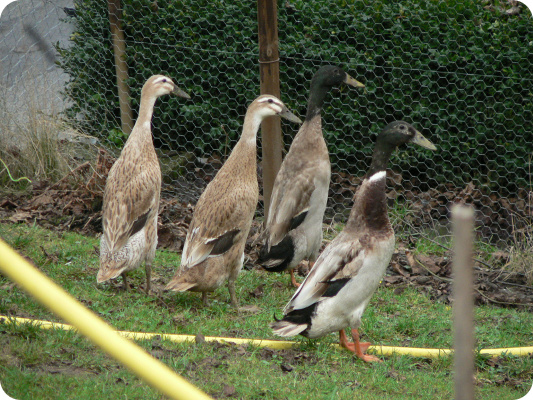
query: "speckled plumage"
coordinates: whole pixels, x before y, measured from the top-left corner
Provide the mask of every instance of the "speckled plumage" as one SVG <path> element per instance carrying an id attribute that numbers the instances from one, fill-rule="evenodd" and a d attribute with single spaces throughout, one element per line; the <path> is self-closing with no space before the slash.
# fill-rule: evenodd
<path id="1" fill-rule="evenodd" d="M 265 230 L 265 239 L 259 255 L 258 263 L 268 271 L 277 272 L 288 270 L 292 272 L 303 259 L 315 262 L 322 242 L 322 222 L 327 202 L 331 171 L 328 149 L 322 133 L 321 112 L 326 94 L 333 88 L 344 83 L 357 87 L 365 87 L 336 66 L 326 66 L 319 69 L 312 79 L 306 119 L 292 143 L 288 153 L 283 162 L 274 184 Z"/>
<path id="2" fill-rule="evenodd" d="M 364 353 L 369 344 L 360 344 L 358 331 L 363 313 L 387 268 L 394 250 L 394 232 L 388 218 L 386 198 L 386 166 L 392 152 L 400 144 L 412 142 L 433 150 L 434 146 L 410 125 L 402 121 L 398 121 L 387 126 L 378 137 L 369 171 L 355 195 L 355 201 L 345 228 L 325 249 L 304 281 L 285 308 L 283 318 L 270 325 L 275 333 L 281 336 L 293 336 L 299 334 L 311 338 L 320 337 L 339 330 L 341 345 L 353 351 L 365 361 L 378 361 L 376 357 Z M 353 344 L 347 342 L 344 330 L 348 326 L 352 327 Z"/>
<path id="3" fill-rule="evenodd" d="M 281 101 L 273 96 L 265 95 L 257 98 L 248 108 L 245 118 L 241 137 L 227 160 L 214 178 L 208 185 L 198 201 L 187 235 L 180 266 L 175 275 L 165 288 L 169 290 L 182 291 L 186 290 L 203 292 L 204 304 L 207 300 L 206 292 L 213 291 L 227 280 L 232 305 L 237 306 L 235 294 L 234 282 L 242 267 L 244 256 L 244 248 L 257 204 L 259 192 L 256 169 L 256 135 L 263 118 L 273 115 L 279 115 L 293 121 L 300 121 L 286 109 Z"/>
<path id="4" fill-rule="evenodd" d="M 158 159 L 153 144 L 150 124 L 155 102 L 158 97 L 165 94 L 174 93 L 182 97 L 189 97 L 176 87 L 170 78 L 158 75 L 149 78 L 142 89 L 139 117 L 119 157 L 109 172 L 104 193 L 102 218 L 103 230 L 100 245 L 100 267 L 97 277 L 98 283 L 123 275 L 125 287 L 128 288 L 125 273 L 138 267 L 145 261 L 147 280 L 146 291 L 150 291 L 150 278 L 151 264 L 154 258 L 157 244 L 157 221 L 161 184 L 161 172 Z"/>

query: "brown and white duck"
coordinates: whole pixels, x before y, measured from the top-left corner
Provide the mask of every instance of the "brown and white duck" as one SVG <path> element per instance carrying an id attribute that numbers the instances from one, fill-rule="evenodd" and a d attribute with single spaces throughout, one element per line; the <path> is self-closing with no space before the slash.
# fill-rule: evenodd
<path id="1" fill-rule="evenodd" d="M 122 275 L 125 289 L 130 290 L 126 277 L 126 272 L 135 269 L 145 262 L 146 278 L 146 293 L 150 292 L 151 269 L 157 244 L 157 222 L 161 183 L 161 174 L 159 162 L 153 144 L 151 130 L 151 121 L 155 102 L 161 95 L 172 94 L 186 98 L 191 98 L 175 85 L 171 79 L 162 75 L 154 75 L 147 80 L 142 89 L 138 119 L 119 157 L 110 170 L 104 191 L 102 220 L 103 232 L 100 243 L 100 268 L 97 275 L 97 282 L 100 283 Z"/>
<path id="2" fill-rule="evenodd" d="M 256 136 L 262 120 L 267 117 L 277 115 L 294 122 L 302 123 L 277 97 L 270 95 L 262 95 L 253 101 L 248 108 L 245 116 L 242 134 L 229 157 L 212 181 L 208 185 L 196 204 L 193 216 L 186 238 L 180 266 L 172 280 L 166 285 L 166 290 L 181 291 L 202 291 L 202 302 L 207 305 L 207 292 L 213 291 L 227 281 L 231 304 L 236 307 L 235 281 L 242 267 L 244 259 L 244 248 L 258 201 L 257 158 Z"/>
<path id="3" fill-rule="evenodd" d="M 277 175 L 274 184 L 264 234 L 264 240 L 257 262 L 268 271 L 274 272 L 289 271 L 293 285 L 298 286 L 294 276 L 294 270 L 305 258 L 312 263 L 316 260 L 322 241 L 322 223 L 327 201 L 331 172 L 331 168 L 328 150 L 323 136 L 321 122 L 321 111 L 327 94 L 331 89 L 344 83 L 356 87 L 364 87 L 364 85 L 352 78 L 337 66 L 324 66 L 317 71 L 311 81 L 306 118 L 294 139 Z"/>
<path id="4" fill-rule="evenodd" d="M 356 192 L 354 204 L 344 230 L 325 248 L 310 272 L 285 308 L 283 318 L 272 323 L 271 327 L 276 334 L 284 337 L 300 334 L 309 338 L 321 337 L 332 332 L 338 331 L 340 336 L 340 344 L 365 361 L 380 361 L 377 357 L 365 353 L 370 343 L 360 343 L 358 329 L 361 323 L 361 317 L 372 295 L 378 286 L 390 261 L 395 245 L 395 236 L 387 214 L 386 183 L 386 167 L 392 152 L 399 146 L 406 143 L 414 143 L 431 150 L 436 150 L 435 146 L 411 125 L 402 121 L 396 121 L 386 126 L 382 132 L 378 135 L 369 172 Z M 353 344 L 348 342 L 344 328 L 352 327 Z"/>

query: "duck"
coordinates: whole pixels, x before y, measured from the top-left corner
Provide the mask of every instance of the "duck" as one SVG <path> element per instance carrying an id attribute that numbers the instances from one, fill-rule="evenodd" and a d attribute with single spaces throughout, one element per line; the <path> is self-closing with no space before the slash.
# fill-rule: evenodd
<path id="1" fill-rule="evenodd" d="M 144 84 L 142 88 L 138 118 L 118 158 L 109 171 L 104 191 L 102 211 L 102 222 L 103 232 L 100 242 L 100 263 L 97 275 L 97 284 L 116 278 L 121 275 L 123 279 L 123 286 L 126 291 L 130 290 L 126 273 L 137 268 L 144 262 L 146 274 L 146 294 L 151 292 L 151 270 L 157 246 L 157 224 L 161 185 L 161 172 L 158 158 L 152 140 L 151 121 L 156 100 L 162 95 L 173 94 L 186 99 L 190 99 L 189 95 L 179 88 L 169 77 L 162 75 L 153 75 Z"/>
<path id="2" fill-rule="evenodd" d="M 274 333 L 283 337 L 300 335 L 313 339 L 338 331 L 340 345 L 354 353 L 359 358 L 367 362 L 381 361 L 378 357 L 366 353 L 370 343 L 360 342 L 359 329 L 363 313 L 380 282 L 391 259 L 395 245 L 395 234 L 388 217 L 386 191 L 386 168 L 391 155 L 399 145 L 412 142 L 430 150 L 436 150 L 435 146 L 410 124 L 403 121 L 396 121 L 387 125 L 379 134 L 376 141 L 369 170 L 355 194 L 354 203 L 345 227 L 333 241 L 321 253 L 314 266 L 284 309 L 284 316 L 270 324 Z M 353 342 L 349 342 L 345 330 L 350 326 Z"/>
<path id="3" fill-rule="evenodd" d="M 270 116 L 279 116 L 295 123 L 302 122 L 297 116 L 290 112 L 281 100 L 272 95 L 261 95 L 250 104 L 246 112 L 241 136 L 228 158 L 201 195 L 195 207 L 190 225 L 187 233 L 179 267 L 165 289 L 178 292 L 189 291 L 201 292 L 203 306 L 208 304 L 207 293 L 215 290 L 227 281 L 231 305 L 237 309 L 238 305 L 235 290 L 235 281 L 244 263 L 244 248 L 258 202 L 259 190 L 257 175 L 257 150 L 256 139 L 258 130 L 263 119 Z"/>
<path id="4" fill-rule="evenodd" d="M 322 224 L 327 202 L 331 173 L 331 167 L 328 150 L 322 131 L 321 111 L 327 94 L 332 88 L 345 84 L 355 87 L 364 88 L 363 84 L 354 79 L 339 67 L 328 65 L 320 68 L 312 78 L 305 120 L 294 139 L 275 179 L 272 192 L 270 205 L 257 261 L 266 271 L 273 272 L 289 271 L 292 285 L 298 287 L 293 271 L 304 259 L 308 260 L 311 267 L 317 257 L 322 243 Z"/>

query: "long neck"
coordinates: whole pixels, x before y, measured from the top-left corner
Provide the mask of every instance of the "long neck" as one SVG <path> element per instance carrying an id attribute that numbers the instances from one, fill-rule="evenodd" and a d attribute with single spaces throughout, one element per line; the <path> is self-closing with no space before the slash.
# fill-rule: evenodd
<path id="1" fill-rule="evenodd" d="M 157 97 L 153 96 L 141 96 L 141 100 L 138 117 L 136 122 L 135 127 L 142 128 L 148 128 L 146 129 L 133 129 L 132 134 L 139 132 L 147 132 L 145 131 L 151 132 L 150 126 L 153 113 L 154 107 Z"/>
<path id="2" fill-rule="evenodd" d="M 330 89 L 324 86 L 312 85 L 308 101 L 308 106 L 306 116 L 306 120 L 311 120 L 315 116 L 321 113 L 322 108 L 327 94 Z"/>
<path id="3" fill-rule="evenodd" d="M 357 193 L 355 202 L 350 214 L 346 227 L 347 230 L 361 231 L 361 229 L 367 229 L 373 231 L 387 231 L 391 229 L 387 211 L 386 184 L 386 173 L 384 170 L 365 179 Z"/>
<path id="4" fill-rule="evenodd" d="M 374 149 L 371 165 L 367 175 L 369 177 L 380 171 L 385 171 L 387 167 L 390 158 L 396 147 L 388 145 L 385 143 L 378 141 Z"/>
<path id="5" fill-rule="evenodd" d="M 256 146 L 256 142 L 257 134 L 263 118 L 253 111 L 249 110 L 246 114 L 244 119 L 243 130 L 239 142 L 245 142 L 251 145 Z"/>
<path id="6" fill-rule="evenodd" d="M 256 164 L 257 135 L 262 119 L 259 115 L 250 110 L 245 114 L 245 117 L 241 137 L 235 146 L 223 167 L 236 162 L 240 164 L 243 163 L 249 163 Z"/>
<path id="7" fill-rule="evenodd" d="M 348 229 L 360 229 L 363 227 L 375 231 L 388 231 L 392 229 L 388 218 L 387 211 L 386 184 L 386 169 L 392 153 L 396 147 L 386 142 L 379 141 L 379 138 L 374 149 L 371 165 L 367 174 L 356 195 L 356 199 L 347 224 Z"/>

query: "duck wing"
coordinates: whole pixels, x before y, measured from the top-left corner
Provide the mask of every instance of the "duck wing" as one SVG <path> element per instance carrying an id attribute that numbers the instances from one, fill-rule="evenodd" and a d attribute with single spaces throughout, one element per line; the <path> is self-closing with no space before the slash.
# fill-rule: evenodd
<path id="1" fill-rule="evenodd" d="M 182 256 L 181 269 L 190 268 L 202 262 L 209 257 L 215 257 L 223 254 L 242 240 L 245 232 L 247 234 L 257 202 L 257 195 L 251 190 L 244 190 L 247 188 L 236 188 L 230 192 L 219 187 L 219 181 L 212 180 L 198 201 L 187 235 Z"/>
<path id="2" fill-rule="evenodd" d="M 123 247 L 131 236 L 143 229 L 146 224 L 158 211 L 161 181 L 161 173 L 158 165 L 148 166 L 144 164 L 142 169 L 128 164 L 128 160 L 123 161 L 118 159 L 110 172 L 104 192 L 104 203 L 102 220 L 105 238 L 110 250 L 115 251 Z"/>
<path id="3" fill-rule="evenodd" d="M 329 184 L 329 174 L 330 166 L 328 161 L 324 162 L 320 160 L 310 163 L 295 159 L 287 160 L 277 178 L 273 190 L 267 225 L 267 237 L 266 244 L 269 249 L 282 241 L 289 232 L 300 226 L 309 214 L 316 212 L 314 199 L 326 197 Z"/>
<path id="4" fill-rule="evenodd" d="M 363 266 L 365 258 L 366 248 L 363 244 L 365 241 L 358 238 L 353 239 L 341 232 L 337 238 L 327 246 L 316 262 L 312 269 L 306 278 L 287 305 L 284 310 L 285 314 L 297 309 L 303 309 L 319 301 L 325 297 L 332 297 L 351 279 L 356 276 Z"/>

